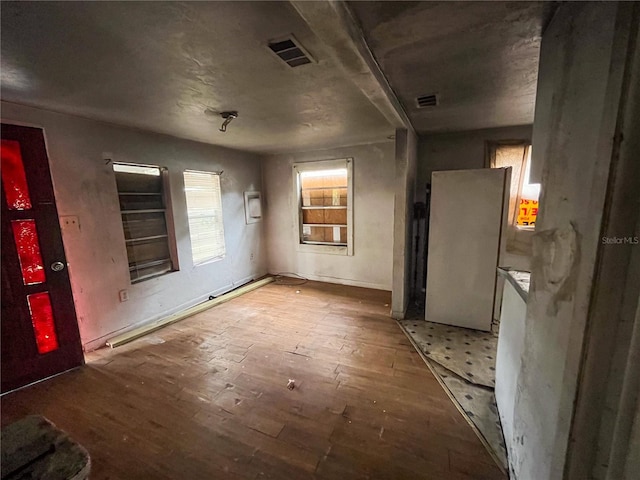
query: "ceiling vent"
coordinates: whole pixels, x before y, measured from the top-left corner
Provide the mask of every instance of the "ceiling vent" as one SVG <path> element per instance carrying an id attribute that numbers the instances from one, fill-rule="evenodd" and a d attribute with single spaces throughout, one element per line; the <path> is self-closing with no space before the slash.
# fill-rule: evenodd
<path id="1" fill-rule="evenodd" d="M 293 36 L 289 36 L 289 37 L 268 43 L 268 47 L 274 54 L 291 67 L 297 67 L 311 63 L 314 61 L 307 51 L 297 42 Z"/>
<path id="2" fill-rule="evenodd" d="M 418 108 L 434 107 L 439 104 L 439 99 L 437 94 L 432 94 L 430 95 L 425 95 L 417 97 L 416 101 Z"/>

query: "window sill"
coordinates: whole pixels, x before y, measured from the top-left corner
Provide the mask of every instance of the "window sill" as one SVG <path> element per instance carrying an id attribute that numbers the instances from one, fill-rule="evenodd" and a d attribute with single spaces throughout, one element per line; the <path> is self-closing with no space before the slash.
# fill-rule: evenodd
<path id="1" fill-rule="evenodd" d="M 323 245 L 309 244 L 298 244 L 298 251 L 305 253 L 327 254 L 348 256 L 353 254 L 348 246 Z"/>
<path id="2" fill-rule="evenodd" d="M 157 279 L 161 277 L 180 271 L 178 269 L 174 269 L 164 272 L 151 274 L 149 275 L 134 279 L 130 279 L 130 285 L 132 286 L 138 284 L 139 284 L 148 280 Z"/>
<path id="3" fill-rule="evenodd" d="M 222 255 L 217 257 L 203 261 L 198 263 L 194 263 L 193 266 L 195 268 L 208 265 L 219 261 L 224 259 L 226 255 Z"/>

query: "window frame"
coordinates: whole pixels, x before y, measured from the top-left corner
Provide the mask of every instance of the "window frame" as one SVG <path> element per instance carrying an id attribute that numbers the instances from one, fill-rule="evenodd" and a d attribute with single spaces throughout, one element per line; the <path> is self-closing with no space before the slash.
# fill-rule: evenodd
<path id="1" fill-rule="evenodd" d="M 189 234 L 189 239 L 191 251 L 191 259 L 193 267 L 195 268 L 217 262 L 224 259 L 226 256 L 226 240 L 224 224 L 224 214 L 222 188 L 222 178 L 221 180 L 222 171 L 209 171 L 189 169 L 184 169 L 182 175 L 183 185 L 185 197 L 185 208 L 187 220 L 187 226 Z M 219 188 L 218 192 L 220 197 L 220 207 L 221 217 L 222 235 L 224 252 L 220 255 L 199 262 L 195 262 L 193 250 L 193 240 L 191 236 L 191 228 L 189 222 L 189 210 L 186 191 L 185 173 L 194 173 L 218 176 Z"/>
<path id="2" fill-rule="evenodd" d="M 528 169 L 530 174 L 532 151 L 532 145 L 530 142 L 526 149 L 525 156 L 524 167 L 522 172 L 518 194 L 516 200 L 518 209 L 513 220 L 515 226 L 518 230 L 529 231 L 535 231 L 535 226 L 537 223 L 537 213 L 536 216 L 536 222 L 532 225 L 519 225 L 517 222 L 519 215 L 519 210 L 521 207 L 522 198 L 525 187 L 525 182 L 527 179 L 527 171 Z M 538 192 L 538 197 L 537 201 L 539 206 L 540 196 L 540 192 Z"/>
<path id="3" fill-rule="evenodd" d="M 521 146 L 525 148 L 520 174 L 518 180 L 518 189 L 516 194 L 513 198 L 515 203 L 515 207 L 514 212 L 510 212 L 508 220 L 508 226 L 513 227 L 519 230 L 531 231 L 535 230 L 535 225 L 518 225 L 517 220 L 519 215 L 519 211 L 527 168 L 530 168 L 531 160 L 532 142 L 529 140 L 504 140 L 500 141 L 488 141 L 486 144 L 486 149 L 485 168 L 498 168 L 495 164 L 497 151 L 500 147 L 511 146 Z"/>
<path id="4" fill-rule="evenodd" d="M 527 256 L 532 256 L 533 246 L 533 236 L 535 232 L 535 226 L 527 226 L 517 225 L 517 220 L 526 166 L 527 150 L 531 150 L 532 146 L 531 140 L 527 139 L 515 139 L 509 140 L 487 141 L 485 145 L 486 150 L 485 163 L 485 168 L 496 168 L 495 163 L 497 148 L 505 146 L 525 146 L 525 152 L 523 160 L 522 171 L 519 179 L 519 183 L 517 195 L 515 199 L 515 212 L 507 218 L 506 230 L 506 253 Z"/>
<path id="5" fill-rule="evenodd" d="M 118 210 L 120 214 L 120 224 L 122 227 L 122 239 L 124 244 L 127 261 L 127 268 L 130 285 L 136 284 L 175 272 L 180 270 L 178 257 L 178 253 L 172 200 L 168 168 L 163 166 L 140 163 L 124 162 L 112 162 L 111 169 L 113 175 L 118 201 Z M 171 269 L 165 272 L 159 273 L 136 279 L 132 278 L 132 271 L 130 265 L 129 255 L 127 251 L 127 240 L 124 229 L 125 225 L 122 216 L 123 211 L 120 206 L 120 197 L 131 192 L 121 192 L 116 181 L 116 165 L 133 167 L 150 168 L 159 169 L 162 189 L 162 197 L 165 223 L 167 234 L 167 244 L 169 252 L 169 259 L 171 263 Z"/>
<path id="6" fill-rule="evenodd" d="M 294 222 L 294 239 L 298 252 L 329 254 L 350 256 L 354 255 L 353 234 L 353 158 L 343 158 L 341 159 L 333 159 L 294 163 L 292 169 L 293 175 Z M 347 168 L 347 245 L 325 245 L 319 244 L 303 243 L 303 223 L 301 189 L 300 174 L 304 172 L 341 169 L 342 168 Z"/>

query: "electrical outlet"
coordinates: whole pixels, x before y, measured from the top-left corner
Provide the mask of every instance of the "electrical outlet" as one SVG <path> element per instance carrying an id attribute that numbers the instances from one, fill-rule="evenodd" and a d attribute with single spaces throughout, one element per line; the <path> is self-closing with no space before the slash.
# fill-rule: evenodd
<path id="1" fill-rule="evenodd" d="M 251 253 L 250 256 L 250 261 L 253 261 L 254 259 L 254 253 Z"/>
<path id="2" fill-rule="evenodd" d="M 119 291 L 119 296 L 120 302 L 124 302 L 128 301 L 129 298 L 128 291 L 125 289 Z"/>

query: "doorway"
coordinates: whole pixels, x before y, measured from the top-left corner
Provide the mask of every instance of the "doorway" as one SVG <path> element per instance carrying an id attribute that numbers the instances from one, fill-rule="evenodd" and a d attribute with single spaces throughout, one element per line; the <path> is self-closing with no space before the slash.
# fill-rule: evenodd
<path id="1" fill-rule="evenodd" d="M 0 393 L 4 393 L 81 365 L 84 361 L 74 305 L 43 133 L 41 129 L 7 124 L 1 124 L 1 162 L 2 192 L 1 196 L 2 250 L 2 291 L 0 353 L 2 371 Z"/>

